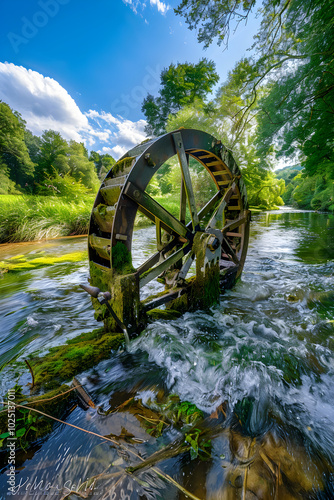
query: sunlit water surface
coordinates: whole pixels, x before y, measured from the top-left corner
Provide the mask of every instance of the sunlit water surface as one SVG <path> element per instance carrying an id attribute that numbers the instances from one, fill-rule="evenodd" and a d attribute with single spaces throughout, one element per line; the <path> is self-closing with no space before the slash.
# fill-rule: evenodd
<path id="1" fill-rule="evenodd" d="M 312 461 L 327 464 L 327 475 L 322 493 L 313 490 L 303 497 L 294 492 L 283 498 L 334 498 L 332 481 L 330 473 L 334 457 L 334 218 L 330 215 L 284 209 L 277 211 L 253 215 L 250 244 L 242 278 L 210 311 L 187 313 L 176 321 L 155 321 L 125 349 L 110 353 L 110 358 L 78 377 L 89 391 L 96 404 L 107 409 L 111 396 L 122 391 L 134 394 L 144 402 L 162 389 L 196 405 L 208 416 L 223 402 L 232 411 L 240 401 L 251 401 L 245 433 L 254 437 L 263 435 L 275 425 L 288 440 L 297 436 Z M 3 368 L 1 380 L 2 395 L 16 380 L 25 384 L 30 381 L 30 374 L 20 363 L 28 354 L 37 350 L 41 353 L 84 331 L 89 331 L 97 327 L 89 298 L 77 285 L 88 280 L 87 261 L 72 265 L 60 265 L 3 277 L 0 283 L 1 341 L 0 352 L 3 362 L 16 358 L 17 366 Z M 26 455 L 19 453 L 20 469 L 16 476 L 17 498 L 41 498 L 46 494 L 59 498 L 85 480 L 106 470 L 111 463 L 120 464 L 122 459 L 116 449 L 109 444 L 65 425 L 58 425 L 50 436 L 38 444 Z M 219 461 L 230 453 L 228 442 L 219 436 L 212 444 L 212 460 L 205 463 L 180 456 L 163 462 L 160 467 L 200 498 L 238 498 L 236 489 L 231 493 L 222 492 L 221 486 L 224 482 L 224 466 Z M 111 477 L 103 483 L 102 490 L 94 498 L 122 498 L 126 491 L 130 498 L 186 498 L 174 486 L 148 471 L 139 478 L 134 489 L 128 478 L 120 479 L 117 492 L 111 485 L 116 481 Z M 95 410 L 84 411 L 77 406 L 66 418 L 68 422 L 103 435 L 121 433 L 122 427 L 138 436 L 138 424 L 134 416 L 126 413 L 115 414 L 111 419 L 98 415 Z M 84 237 L 43 243 L 0 248 L 0 259 L 20 253 L 43 251 L 60 254 L 85 249 L 86 243 Z M 152 229 L 140 229 L 134 236 L 134 264 L 152 251 L 149 237 Z M 146 457 L 156 450 L 156 440 L 141 430 L 143 443 L 132 448 Z M 170 427 L 161 442 L 169 442 L 179 433 Z M 7 491 L 5 468 L 0 478 L 0 491 Z"/>

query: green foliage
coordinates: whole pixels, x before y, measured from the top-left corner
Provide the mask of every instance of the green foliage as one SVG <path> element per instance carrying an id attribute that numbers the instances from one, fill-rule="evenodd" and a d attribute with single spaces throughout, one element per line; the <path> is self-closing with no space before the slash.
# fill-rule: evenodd
<path id="1" fill-rule="evenodd" d="M 197 408 L 196 405 L 187 401 L 180 401 L 179 395 L 171 394 L 161 402 L 149 400 L 148 399 L 147 406 L 159 414 L 159 419 L 155 422 L 152 421 L 147 427 L 147 431 L 151 434 L 157 437 L 161 435 L 163 427 L 166 423 L 171 423 L 178 427 L 182 427 L 183 425 L 192 426 L 204 419 L 202 411 Z M 189 439 L 197 440 L 195 437 L 189 435 Z"/>
<path id="2" fill-rule="evenodd" d="M 100 180 L 101 182 L 115 163 L 116 161 L 111 155 L 107 154 L 102 155 L 94 151 L 90 152 L 89 160 L 94 162 L 95 167 Z"/>
<path id="3" fill-rule="evenodd" d="M 25 123 L 18 112 L 13 112 L 9 106 L 0 100 L 0 169 L 1 177 L 6 182 L 2 186 L 2 191 L 6 191 L 7 184 L 7 190 L 6 194 L 13 191 L 13 183 L 18 184 L 22 186 L 31 179 L 34 173 L 34 164 L 30 158 L 28 150 L 24 141 L 25 127 Z M 10 179 L 12 183 L 8 182 L 6 177 Z"/>
<path id="4" fill-rule="evenodd" d="M 211 456 L 211 455 L 206 448 L 211 448 L 211 441 L 206 438 L 202 436 L 202 431 L 196 428 L 185 434 L 185 442 L 189 443 L 191 447 L 190 448 L 190 453 L 191 461 L 199 457 L 202 460 L 208 460 Z"/>
<path id="5" fill-rule="evenodd" d="M 290 7 L 284 14 L 285 27 L 283 41 L 277 43 L 276 60 L 283 64 L 284 59 L 298 61 L 289 67 L 284 65 L 284 74 L 272 81 L 268 95 L 260 101 L 260 108 L 264 111 L 261 115 L 259 133 L 260 150 L 264 155 L 274 138 L 280 147 L 277 154 L 294 157 L 297 147 L 305 171 L 310 175 L 333 171 L 334 160 L 333 147 L 334 115 L 331 103 L 334 98 L 333 74 L 334 68 L 334 35 L 333 28 L 334 6 L 318 0 L 309 4 L 299 1 L 292 2 Z M 283 43 L 285 44 L 283 57 L 278 51 L 283 49 Z"/>
<path id="6" fill-rule="evenodd" d="M 36 191 L 38 195 L 49 196 L 61 196 L 71 198 L 71 199 L 82 198 L 89 193 L 89 189 L 81 182 L 81 179 L 77 180 L 68 173 L 61 175 L 54 171 L 54 175 L 47 175 L 44 180 L 41 184 L 37 184 Z"/>
<path id="7" fill-rule="evenodd" d="M 41 137 L 37 137 L 25 128 L 25 124 L 18 112 L 13 112 L 8 105 L 0 101 L 0 194 L 13 194 L 17 192 L 17 186 L 22 188 L 27 193 L 60 194 L 69 196 L 76 195 L 70 185 L 75 181 L 78 194 L 84 194 L 85 188 L 95 192 L 98 188 L 100 183 L 97 173 L 95 161 L 97 153 L 89 160 L 87 151 L 83 144 L 72 141 L 67 142 L 58 132 L 52 130 L 44 131 Z M 100 163 L 98 172 L 101 176 L 109 170 L 114 161 L 110 155 L 103 155 L 97 159 Z M 62 188 L 58 191 L 58 184 Z"/>
<path id="8" fill-rule="evenodd" d="M 12 181 L 9 176 L 9 170 L 5 163 L 0 160 L 0 195 L 7 194 L 19 194 L 19 192 L 17 188 L 16 187 L 15 182 Z"/>
<path id="9" fill-rule="evenodd" d="M 308 176 L 303 173 L 299 173 L 289 184 L 284 196 L 286 200 L 286 203 L 295 205 L 300 208 L 307 209 L 312 209 L 320 211 L 334 211 L 334 182 L 330 175 L 318 175 Z"/>
<path id="10" fill-rule="evenodd" d="M 175 13 L 184 16 L 187 24 L 191 30 L 196 29 L 198 36 L 198 41 L 204 43 L 205 49 L 210 45 L 214 38 L 217 38 L 218 45 L 224 44 L 227 48 L 230 31 L 230 25 L 235 19 L 239 25 L 242 20 L 246 21 L 251 10 L 255 4 L 255 0 L 221 0 L 218 2 L 212 2 L 193 0 L 182 0 L 177 9 L 174 9 Z"/>
<path id="11" fill-rule="evenodd" d="M 68 385 L 63 385 L 56 389 L 39 396 L 23 396 L 21 386 L 15 385 L 15 401 L 17 404 L 30 406 L 58 418 L 62 418 L 64 413 L 70 408 L 70 403 L 74 401 L 74 392 L 68 392 Z M 15 409 L 16 419 L 16 424 L 17 449 L 20 445 L 25 451 L 32 442 L 33 442 L 49 433 L 52 429 L 54 422 L 48 418 L 46 418 L 27 408 L 18 407 Z M 6 440 L 8 433 L 3 431 L 8 428 L 8 421 L 7 412 L 0 414 L 0 447 L 4 447 L 8 444 Z"/>
<path id="12" fill-rule="evenodd" d="M 282 198 L 284 191 L 284 181 L 276 178 L 269 168 L 273 166 L 273 159 L 269 154 L 264 162 L 258 155 L 255 143 L 257 122 L 255 112 L 249 109 L 244 113 L 243 108 L 249 104 L 249 98 L 241 93 L 243 87 L 253 70 L 248 60 L 242 59 L 229 74 L 227 80 L 218 91 L 214 103 L 214 107 L 209 114 L 197 103 L 185 107 L 173 116 L 169 116 L 167 126 L 168 131 L 184 126 L 209 132 L 213 135 L 222 139 L 225 146 L 231 150 L 236 161 L 241 169 L 248 192 L 249 205 L 270 209 L 284 204 Z M 207 184 L 200 174 L 198 174 L 198 183 L 194 177 L 193 181 L 196 185 L 196 195 L 200 195 L 213 189 L 212 185 Z M 179 180 L 172 184 L 181 185 Z"/>
<path id="13" fill-rule="evenodd" d="M 67 142 L 63 139 L 59 133 L 52 130 L 48 130 L 43 133 L 41 139 L 38 163 L 36 167 L 36 177 L 37 182 L 41 182 L 49 175 L 53 175 L 54 171 L 64 174 L 69 172 L 69 170 L 66 153 L 67 153 Z"/>
<path id="14" fill-rule="evenodd" d="M 203 103 L 205 98 L 219 79 L 218 75 L 215 70 L 215 63 L 204 58 L 196 64 L 185 63 L 176 65 L 172 64 L 161 72 L 161 88 L 159 92 L 159 96 L 156 98 L 149 94 L 143 101 L 142 110 L 146 117 L 148 123 L 147 132 L 150 135 L 159 135 L 165 132 L 168 115 L 177 113 L 183 106 L 191 104 L 197 100 Z"/>
<path id="15" fill-rule="evenodd" d="M 252 48 L 256 56 L 241 64 L 230 80 L 234 102 L 228 92 L 229 88 L 225 86 L 222 98 L 232 104 L 230 116 L 232 126 L 238 133 L 248 126 L 250 114 L 255 116 L 258 123 L 256 147 L 262 166 L 271 162 L 275 155 L 289 157 L 294 160 L 298 157 L 308 176 L 323 175 L 327 185 L 319 190 L 313 185 L 315 181 L 305 181 L 304 188 L 300 183 L 292 188 L 289 181 L 284 200 L 293 200 L 303 207 L 320 207 L 328 209 L 332 206 L 331 193 L 334 168 L 333 144 L 334 120 L 333 106 L 334 94 L 333 76 L 334 72 L 334 32 L 333 28 L 334 4 L 318 0 L 312 2 L 277 0 L 264 0 L 260 8 L 261 25 Z M 175 12 L 184 16 L 190 28 L 198 30 L 198 39 L 207 46 L 216 38 L 227 46 L 230 29 L 248 16 L 250 11 L 255 8 L 255 1 L 230 1 L 212 2 L 192 0 L 182 0 Z M 309 187 L 317 194 L 312 205 L 312 196 L 305 193 Z"/>

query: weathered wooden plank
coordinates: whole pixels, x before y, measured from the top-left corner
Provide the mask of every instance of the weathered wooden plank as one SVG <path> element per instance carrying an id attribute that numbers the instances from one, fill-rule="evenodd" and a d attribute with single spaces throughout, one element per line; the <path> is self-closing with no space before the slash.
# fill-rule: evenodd
<path id="1" fill-rule="evenodd" d="M 216 161 L 206 163 L 206 165 L 205 163 L 206 167 L 221 166 L 222 164 L 222 162 L 217 160 L 214 160 Z"/>
<path id="2" fill-rule="evenodd" d="M 231 179 L 227 179 L 229 180 L 217 181 L 217 182 L 219 186 L 227 186 L 231 181 Z"/>
<path id="3" fill-rule="evenodd" d="M 197 155 L 197 158 L 201 160 L 208 159 L 213 159 L 215 158 L 212 154 L 208 153 L 209 154 Z"/>
<path id="4" fill-rule="evenodd" d="M 99 237 L 93 234 L 89 236 L 89 242 L 92 248 L 103 258 L 107 260 L 110 260 L 110 255 L 111 251 L 110 240 L 108 239 Z"/>
<path id="5" fill-rule="evenodd" d="M 220 170 L 216 171 L 212 171 L 211 173 L 215 176 L 219 176 L 226 175 L 224 176 L 228 175 L 230 178 L 230 175 L 228 171 L 224 170 Z"/>
<path id="6" fill-rule="evenodd" d="M 123 186 L 106 186 L 102 188 L 101 187 L 100 191 L 106 203 L 111 206 L 115 205 L 118 201 L 121 191 Z"/>
<path id="7" fill-rule="evenodd" d="M 100 204 L 98 206 L 93 209 L 93 212 L 94 218 L 103 233 L 104 232 L 111 233 L 112 229 L 113 220 L 115 213 L 115 206 L 111 206 Z"/>
<path id="8" fill-rule="evenodd" d="M 105 179 L 104 182 L 104 186 L 115 186 L 115 185 L 119 186 L 124 185 L 125 182 L 128 176 L 126 175 L 122 175 L 122 176 L 110 178 Z"/>
<path id="9" fill-rule="evenodd" d="M 234 232 L 226 232 L 226 234 L 225 232 L 226 236 L 233 237 L 242 237 L 242 233 Z"/>
<path id="10" fill-rule="evenodd" d="M 143 311 L 145 312 L 158 307 L 172 300 L 177 298 L 181 295 L 186 291 L 186 288 L 178 288 L 177 290 L 173 291 L 167 292 L 163 295 L 158 297 L 150 302 L 143 305 Z"/>
<path id="11" fill-rule="evenodd" d="M 227 223 L 222 230 L 223 234 L 224 234 L 229 231 L 231 231 L 236 228 L 240 226 L 246 222 L 247 221 L 247 217 L 244 215 L 243 215 L 237 219 Z"/>

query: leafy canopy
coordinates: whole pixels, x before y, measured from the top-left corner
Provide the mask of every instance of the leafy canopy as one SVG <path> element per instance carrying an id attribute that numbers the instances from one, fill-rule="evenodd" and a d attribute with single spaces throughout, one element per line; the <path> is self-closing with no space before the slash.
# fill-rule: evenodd
<path id="1" fill-rule="evenodd" d="M 168 68 L 163 70 L 161 74 L 161 87 L 158 98 L 148 94 L 143 102 L 142 109 L 146 117 L 148 123 L 147 132 L 150 135 L 161 135 L 165 130 L 168 115 L 177 113 L 182 107 L 193 103 L 197 100 L 203 102 L 207 94 L 211 92 L 215 84 L 218 83 L 219 77 L 215 70 L 215 63 L 204 58 L 196 64 L 187 63 L 174 65 L 172 63 Z"/>

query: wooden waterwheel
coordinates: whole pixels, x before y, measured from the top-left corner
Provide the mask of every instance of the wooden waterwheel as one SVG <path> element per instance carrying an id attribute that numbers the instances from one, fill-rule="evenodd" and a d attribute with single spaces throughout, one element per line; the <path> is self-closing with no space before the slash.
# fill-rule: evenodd
<path id="1" fill-rule="evenodd" d="M 242 272 L 247 250 L 250 214 L 248 210 L 246 190 L 238 167 L 231 154 L 219 140 L 204 132 L 191 129 L 180 129 L 139 145 L 125 154 L 111 169 L 102 183 L 96 198 L 90 221 L 89 240 L 90 283 L 104 292 L 108 300 L 107 308 L 104 301 L 93 299 L 97 320 L 103 320 L 107 329 L 113 331 L 121 324 L 131 333 L 140 330 L 146 323 L 148 318 L 164 307 L 171 312 L 210 307 L 218 299 L 220 290 L 231 286 Z M 151 188 L 152 178 L 174 160 L 174 168 L 180 171 L 179 182 L 171 186 L 171 193 L 166 195 L 166 199 L 175 199 L 174 191 L 178 195 L 179 203 L 178 215 L 165 207 L 161 197 L 157 203 Z M 155 231 L 149 230 L 147 234 L 154 234 L 151 255 L 144 257 L 142 263 L 135 268 L 132 261 L 132 249 L 135 221 L 138 212 L 151 223 L 155 224 Z M 154 279 L 161 284 L 162 290 L 144 299 L 143 291 Z"/>

